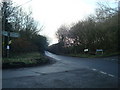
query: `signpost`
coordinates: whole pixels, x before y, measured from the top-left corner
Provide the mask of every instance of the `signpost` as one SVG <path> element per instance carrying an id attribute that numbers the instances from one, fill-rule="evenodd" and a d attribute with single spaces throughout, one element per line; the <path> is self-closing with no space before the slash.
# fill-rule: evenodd
<path id="1" fill-rule="evenodd" d="M 11 32 L 10 33 L 10 37 L 17 37 L 15 38 L 20 37 L 20 34 L 19 33 Z"/>
<path id="2" fill-rule="evenodd" d="M 15 38 L 20 37 L 20 34 L 15 32 L 14 32 L 10 32 L 10 36 L 11 37 L 17 37 Z M 8 33 L 9 35 L 9 32 L 5 31 L 2 31 L 2 35 L 6 36 L 9 36 Z"/>
<path id="3" fill-rule="evenodd" d="M 6 46 L 7 52 L 7 57 L 9 57 L 9 52 L 10 46 L 9 45 L 11 44 L 11 40 L 8 39 L 11 37 L 16 38 L 20 37 L 20 34 L 15 32 L 2 31 L 0 33 L 2 33 L 2 35 L 8 37 L 7 44 L 7 48 Z"/>
<path id="4" fill-rule="evenodd" d="M 3 31 L 2 33 L 4 36 L 8 36 L 8 32 L 7 31 Z"/>

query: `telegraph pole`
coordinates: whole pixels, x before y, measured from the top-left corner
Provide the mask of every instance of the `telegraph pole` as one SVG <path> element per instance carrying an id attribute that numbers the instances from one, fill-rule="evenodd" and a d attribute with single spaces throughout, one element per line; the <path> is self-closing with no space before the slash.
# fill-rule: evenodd
<path id="1" fill-rule="evenodd" d="M 5 7 L 4 2 L 2 2 L 2 31 L 5 30 L 5 16 L 4 15 L 5 9 L 6 5 Z M 2 52 L 4 58 L 5 55 L 5 36 L 2 35 Z"/>
<path id="2" fill-rule="evenodd" d="M 118 52 L 120 49 L 120 41 L 119 36 L 120 38 L 119 34 L 120 36 L 120 1 L 118 1 Z"/>
<path id="3" fill-rule="evenodd" d="M 10 32 L 9 28 L 6 29 L 5 27 L 9 25 L 6 25 L 6 21 L 7 22 L 6 19 L 6 14 L 7 14 L 5 9 L 7 8 L 7 2 L 3 1 L 2 4 L 3 4 L 2 7 L 2 32 L 7 31 L 7 33 L 8 31 L 7 36 L 2 35 L 2 40 L 3 48 L 2 52 L 3 50 L 3 56 L 8 57 L 9 57 L 9 44 Z M 7 24 L 8 24 L 9 23 L 7 23 Z"/>
<path id="4" fill-rule="evenodd" d="M 2 7 L 1 9 L 2 5 L 0 2 L 0 70 L 1 68 L 2 55 L 2 32 L 1 34 L 2 30 Z"/>

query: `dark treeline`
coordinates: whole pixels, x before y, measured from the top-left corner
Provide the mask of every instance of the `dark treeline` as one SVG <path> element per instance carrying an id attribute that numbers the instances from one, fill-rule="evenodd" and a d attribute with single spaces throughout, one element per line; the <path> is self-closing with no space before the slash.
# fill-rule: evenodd
<path id="1" fill-rule="evenodd" d="M 112 8 L 108 6 L 110 5 L 106 5 L 102 3 L 98 3 L 98 7 L 99 6 L 96 10 L 96 14 L 94 15 L 90 15 L 84 20 L 82 20 L 74 24 L 73 24 L 69 27 L 66 25 L 62 25 L 58 30 L 56 34 L 58 38 L 59 42 L 56 44 L 52 45 L 47 49 L 50 51 L 54 53 L 61 54 L 73 54 L 84 53 L 84 49 L 89 49 L 89 53 L 91 54 L 95 54 L 97 48 L 98 49 L 103 49 L 103 51 L 107 53 L 116 52 L 118 51 L 118 37 L 120 34 L 119 29 L 120 25 L 118 25 L 118 14 L 120 13 L 118 9 L 116 8 Z"/>
<path id="2" fill-rule="evenodd" d="M 2 28 L 4 31 L 11 32 L 15 32 L 20 34 L 20 37 L 9 37 L 8 39 L 8 36 L 3 36 L 2 41 L 3 51 L 2 49 L 3 53 L 3 56 L 6 56 L 7 53 L 6 48 L 8 44 L 10 47 L 10 53 L 21 53 L 34 52 L 38 51 L 42 53 L 44 53 L 44 51 L 47 46 L 47 41 L 46 37 L 42 36 L 43 35 L 38 34 L 42 29 L 42 25 L 41 28 L 39 24 L 40 29 L 39 27 L 38 29 L 38 24 L 34 19 L 32 16 L 32 12 L 31 11 L 27 12 L 25 12 L 23 8 L 20 8 L 23 6 L 14 6 L 12 2 L 13 1 L 8 1 L 10 2 L 2 2 L 2 10 L 1 8 L 2 14 Z"/>

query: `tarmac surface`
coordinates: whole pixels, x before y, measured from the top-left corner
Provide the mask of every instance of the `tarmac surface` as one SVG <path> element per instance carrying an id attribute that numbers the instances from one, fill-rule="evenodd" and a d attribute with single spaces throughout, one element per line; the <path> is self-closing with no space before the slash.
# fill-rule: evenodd
<path id="1" fill-rule="evenodd" d="M 2 73 L 2 87 L 5 88 L 117 88 L 119 83 L 117 82 L 119 81 L 118 68 L 119 64 L 117 62 L 118 58 L 117 56 L 113 57 L 99 58 L 80 58 L 72 57 L 57 55 L 53 54 L 49 52 L 46 52 L 46 55 L 53 58 L 56 62 L 55 63 L 43 66 L 32 67 L 16 69 L 11 69 L 3 70 Z"/>

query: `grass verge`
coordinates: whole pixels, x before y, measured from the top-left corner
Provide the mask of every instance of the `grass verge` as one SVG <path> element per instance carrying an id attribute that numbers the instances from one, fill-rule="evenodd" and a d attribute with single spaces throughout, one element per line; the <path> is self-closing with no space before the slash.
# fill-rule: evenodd
<path id="1" fill-rule="evenodd" d="M 2 61 L 2 67 L 3 69 L 10 68 L 14 68 L 25 67 L 32 66 L 41 65 L 49 62 L 49 59 L 46 57 L 42 55 L 38 52 L 33 52 L 35 53 L 25 53 L 17 55 L 15 55 L 9 58 L 3 58 Z"/>
<path id="2" fill-rule="evenodd" d="M 102 57 L 100 58 L 105 57 L 113 56 L 117 55 L 115 56 L 120 55 L 120 52 L 115 52 L 113 53 L 107 53 L 95 55 L 87 54 L 67 54 L 67 56 L 77 57 L 86 58 L 99 58 Z"/>

